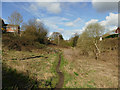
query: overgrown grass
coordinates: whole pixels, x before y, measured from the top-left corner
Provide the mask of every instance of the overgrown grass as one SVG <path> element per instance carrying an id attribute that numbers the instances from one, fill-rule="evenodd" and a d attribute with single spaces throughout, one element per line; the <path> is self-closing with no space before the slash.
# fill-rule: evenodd
<path id="1" fill-rule="evenodd" d="M 56 55 L 55 61 L 52 63 L 51 72 L 55 74 L 55 76 L 52 80 L 51 82 L 52 84 L 51 88 L 55 88 L 56 85 L 58 81 L 59 77 L 56 71 L 56 67 L 58 63 L 58 57 L 59 55 L 58 54 L 54 54 L 55 57 Z M 52 59 L 52 56 L 51 57 Z"/>
<path id="2" fill-rule="evenodd" d="M 64 84 L 63 88 L 95 88 L 94 84 L 93 86 L 94 80 L 88 81 L 86 81 L 86 80 L 82 82 L 84 84 L 80 86 L 79 82 L 80 83 L 82 83 L 77 81 L 79 80 L 81 81 L 85 79 L 81 78 L 79 74 L 77 74 L 81 72 L 72 72 L 70 73 L 66 71 L 65 66 L 66 66 L 70 65 L 69 69 L 72 71 L 71 69 L 75 68 L 74 67 L 74 65 L 71 65 L 74 63 L 69 63 L 64 57 L 62 54 L 61 66 L 60 67 L 61 70 L 64 74 L 64 79 L 65 77 Z M 88 75 L 89 71 L 88 73 L 85 74 Z"/>
<path id="3" fill-rule="evenodd" d="M 66 73 L 64 66 L 66 66 L 68 63 L 66 59 L 64 57 L 62 52 L 61 55 L 61 59 L 60 70 L 63 72 L 64 76 L 64 84 L 63 88 L 68 88 L 70 87 L 66 87 L 66 84 L 72 80 L 73 78 L 67 71 Z"/>
<path id="4" fill-rule="evenodd" d="M 63 53 L 61 56 L 62 61 L 61 59 L 61 62 L 60 69 L 64 74 L 64 84 L 63 88 L 95 88 L 94 84 L 93 86 L 94 80 L 88 81 L 86 81 L 86 80 L 82 82 L 84 84 L 82 85 L 78 83 L 81 83 L 77 81 L 80 80 L 81 81 L 85 79 L 81 78 L 79 74 L 81 72 L 75 72 L 73 71 L 72 73 L 72 68 L 73 70 L 75 68 L 75 64 L 70 62 L 68 62 L 68 60 L 64 58 Z M 66 67 L 64 66 L 69 66 L 69 70 L 71 70 L 71 72 L 71 73 L 67 72 Z M 88 73 L 85 74 L 88 75 L 89 71 Z"/>
<path id="5" fill-rule="evenodd" d="M 10 88 L 14 88 L 15 89 L 15 88 L 20 88 L 20 86 L 19 85 L 21 85 L 22 86 L 22 83 L 20 82 L 19 81 L 24 79 L 24 77 L 27 77 L 28 79 L 25 79 L 25 81 L 24 82 L 26 82 L 26 84 L 23 83 L 24 85 L 23 86 L 24 89 L 26 87 L 27 81 L 31 80 L 31 81 L 35 81 L 33 83 L 31 83 L 33 85 L 34 88 L 55 88 L 57 82 L 58 82 L 58 76 L 56 72 L 56 66 L 58 62 L 58 54 L 57 53 L 50 53 L 50 54 L 42 54 L 42 57 L 38 58 L 29 59 L 28 60 L 26 59 L 26 60 L 19 60 L 22 57 L 22 53 L 26 55 L 24 57 L 31 57 L 31 56 L 35 56 L 39 54 L 40 55 L 39 53 L 34 53 L 34 52 L 26 52 L 24 51 L 24 53 L 23 53 L 23 51 L 21 52 L 20 51 L 15 51 L 13 52 L 13 51 L 10 51 L 7 53 L 7 58 L 5 58 L 6 57 L 6 55 L 3 56 L 4 60 L 3 60 L 3 67 L 5 67 L 6 69 L 3 69 L 3 75 L 4 75 L 3 80 L 5 81 L 3 83 L 4 84 L 3 88 L 7 88 L 8 89 L 10 87 Z M 7 81 L 6 80 L 9 80 L 9 82 L 13 83 L 13 84 L 7 83 Z M 19 73 L 20 75 L 23 75 L 19 77 Z M 23 79 L 20 78 L 23 76 Z M 15 83 L 17 82 L 17 85 Z M 35 82 L 38 84 L 35 84 Z M 19 55 L 21 55 L 20 57 Z M 16 80 L 18 80 L 18 82 Z M 12 58 L 14 58 L 12 59 Z M 13 74 L 15 74 L 13 75 Z M 11 78 L 13 78 L 11 79 Z M 27 89 L 29 89 L 27 88 Z M 16 54 L 15 53 L 16 53 Z M 14 55 L 15 54 L 15 55 Z M 18 55 L 18 56 L 17 55 Z M 10 69 L 9 69 L 10 68 Z M 14 72 L 15 72 L 15 73 Z M 17 74 L 18 74 L 18 75 Z M 29 83 L 29 82 L 28 82 Z M 29 85 L 29 84 L 28 84 Z M 30 88 L 30 87 L 29 87 Z"/>
<path id="6" fill-rule="evenodd" d="M 116 67 L 117 63 L 117 59 L 115 58 L 117 54 L 115 53 L 117 52 L 113 52 L 108 54 L 107 53 L 101 57 L 105 59 L 105 62 L 101 60 L 97 60 L 85 57 L 83 57 L 79 56 L 79 53 L 78 56 L 77 56 L 73 50 L 69 49 L 65 49 L 63 56 L 62 54 L 61 69 L 63 73 L 64 71 L 64 78 L 65 76 L 64 85 L 63 89 L 64 88 L 97 88 L 95 87 L 100 88 L 104 87 L 107 88 L 112 88 L 117 87 L 118 82 L 117 75 L 117 65 Z M 113 56 L 115 57 L 110 57 L 110 55 Z M 109 56 L 109 58 L 107 57 L 105 56 Z"/>
<path id="7" fill-rule="evenodd" d="M 17 69 L 13 69 L 7 66 L 5 65 L 7 64 L 3 64 L 3 68 L 2 77 L 3 75 L 2 80 L 3 78 L 2 84 L 3 90 L 8 90 L 19 89 L 17 88 L 21 89 L 19 88 L 24 89 L 22 88 L 26 89 L 30 89 L 36 86 L 37 85 L 37 81 L 31 78 L 26 74 L 22 73 L 19 73 L 15 70 Z"/>

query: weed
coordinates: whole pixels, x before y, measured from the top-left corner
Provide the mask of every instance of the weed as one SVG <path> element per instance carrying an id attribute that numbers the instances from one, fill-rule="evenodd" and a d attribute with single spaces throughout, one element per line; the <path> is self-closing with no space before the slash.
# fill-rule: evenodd
<path id="1" fill-rule="evenodd" d="M 74 73 L 77 77 L 79 74 L 75 72 Z"/>

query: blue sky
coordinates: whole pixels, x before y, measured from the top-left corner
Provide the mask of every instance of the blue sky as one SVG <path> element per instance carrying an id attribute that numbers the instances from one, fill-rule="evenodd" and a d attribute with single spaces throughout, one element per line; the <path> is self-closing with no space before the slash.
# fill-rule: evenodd
<path id="1" fill-rule="evenodd" d="M 2 17 L 5 21 L 7 23 L 8 16 L 10 16 L 12 12 L 17 11 L 23 16 L 23 22 L 27 22 L 29 19 L 36 18 L 37 21 L 39 22 L 43 22 L 48 29 L 49 33 L 48 34 L 49 37 L 52 33 L 53 32 L 59 32 L 63 35 L 64 39 L 69 39 L 75 33 L 81 33 L 83 32 L 85 27 L 90 23 L 92 23 L 97 22 L 106 27 L 106 30 L 112 30 L 117 28 L 118 15 L 117 4 L 118 3 L 109 2 L 105 3 L 95 2 L 58 2 L 57 3 L 53 2 L 44 2 L 46 3 L 38 2 L 3 2 L 2 5 Z"/>

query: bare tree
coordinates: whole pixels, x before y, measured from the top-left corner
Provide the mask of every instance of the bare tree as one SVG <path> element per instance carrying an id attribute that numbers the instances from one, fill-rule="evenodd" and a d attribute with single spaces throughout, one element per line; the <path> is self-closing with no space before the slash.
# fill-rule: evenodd
<path id="1" fill-rule="evenodd" d="M 23 18 L 21 14 L 19 12 L 15 11 L 10 15 L 12 16 L 8 17 L 8 22 L 11 24 L 15 25 L 19 25 L 23 22 Z"/>
<path id="2" fill-rule="evenodd" d="M 84 51 L 88 53 L 88 51 L 93 51 L 94 55 L 95 53 L 95 58 L 97 59 L 100 53 L 100 50 L 98 46 L 99 37 L 104 34 L 104 27 L 98 23 L 92 23 L 90 24 L 86 27 L 84 32 L 80 35 L 80 37 L 78 41 L 78 46 L 82 48 Z"/>

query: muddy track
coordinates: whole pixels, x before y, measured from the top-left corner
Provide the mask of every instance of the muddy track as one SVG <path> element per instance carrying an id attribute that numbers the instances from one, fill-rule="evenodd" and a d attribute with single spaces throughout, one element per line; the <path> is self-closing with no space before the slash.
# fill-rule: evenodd
<path id="1" fill-rule="evenodd" d="M 29 57 L 18 59 L 14 59 L 17 60 L 24 60 L 37 58 L 44 57 L 44 58 L 48 58 L 49 57 L 45 57 L 40 55 L 39 56 Z M 11 60 L 13 60 L 12 58 Z"/>
<path id="2" fill-rule="evenodd" d="M 55 88 L 55 89 L 58 88 L 62 88 L 64 83 L 64 74 L 60 71 L 59 67 L 60 69 L 61 59 L 61 54 L 59 54 L 59 59 L 58 63 L 56 67 L 56 72 L 57 72 L 59 76 L 59 80 Z"/>
<path id="3" fill-rule="evenodd" d="M 19 59 L 22 60 L 31 59 L 43 57 L 44 56 L 33 56 L 35 57 L 30 57 Z"/>

